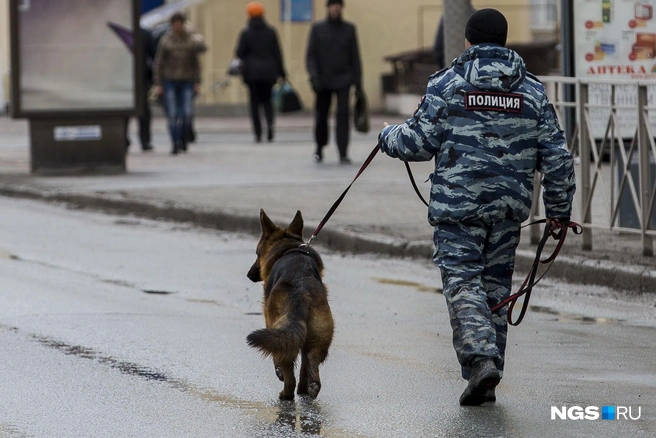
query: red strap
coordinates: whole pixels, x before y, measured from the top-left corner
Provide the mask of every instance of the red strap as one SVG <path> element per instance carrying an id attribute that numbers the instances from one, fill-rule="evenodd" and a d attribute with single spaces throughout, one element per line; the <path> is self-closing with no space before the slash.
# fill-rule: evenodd
<path id="1" fill-rule="evenodd" d="M 568 229 L 572 229 L 575 234 L 581 234 L 583 229 L 578 223 L 570 222 L 564 224 L 554 219 L 554 222 L 559 229 L 557 232 L 551 230 L 550 226 L 546 226 L 541 240 L 536 251 L 536 255 L 531 270 L 517 292 L 511 295 L 490 309 L 492 313 L 496 312 L 505 306 L 509 304 L 507 319 L 509 324 L 515 326 L 519 325 L 522 321 L 528 308 L 531 293 L 534 286 L 538 284 L 547 273 L 555 260 L 565 241 Z M 542 251 L 549 237 L 552 237 L 559 242 L 550 256 L 543 260 L 540 259 Z M 512 312 L 517 301 L 522 295 L 526 295 L 519 316 L 516 321 L 512 321 Z M 549 265 L 539 278 L 535 280 L 540 263 Z M 546 222 L 546 220 L 541 220 L 525 226 Z"/>

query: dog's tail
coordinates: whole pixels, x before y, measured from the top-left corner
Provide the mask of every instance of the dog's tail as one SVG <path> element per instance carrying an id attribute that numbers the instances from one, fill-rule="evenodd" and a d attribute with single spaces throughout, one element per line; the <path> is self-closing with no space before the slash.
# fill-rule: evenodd
<path id="1" fill-rule="evenodd" d="M 307 329 L 306 318 L 292 317 L 287 315 L 277 322 L 275 327 L 256 330 L 251 333 L 247 336 L 247 342 L 249 346 L 259 350 L 266 356 L 272 355 L 275 357 L 286 357 L 294 360 L 305 341 L 307 334 Z"/>

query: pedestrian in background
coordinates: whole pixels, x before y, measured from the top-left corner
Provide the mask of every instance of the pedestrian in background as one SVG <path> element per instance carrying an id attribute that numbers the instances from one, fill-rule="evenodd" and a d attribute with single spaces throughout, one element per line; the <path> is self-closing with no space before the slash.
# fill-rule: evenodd
<path id="1" fill-rule="evenodd" d="M 469 18 L 466 28 L 466 51 L 448 68 L 430 77 L 426 94 L 414 115 L 403 124 L 385 127 L 379 137 L 382 152 L 405 161 L 435 161 L 428 218 L 434 227 L 435 261 L 441 271 L 443 287 L 453 331 L 453 342 L 463 375 L 469 382 L 460 399 L 460 405 L 476 405 L 496 400 L 495 388 L 503 375 L 507 332 L 507 306 L 494 314 L 489 310 L 510 295 L 516 248 L 519 242 L 521 223 L 528 218 L 532 204 L 534 173 L 542 173 L 543 197 L 548 225 L 554 227 L 556 218 L 563 223 L 569 222 L 575 186 L 573 161 L 553 108 L 540 81 L 526 70 L 524 62 L 517 53 L 505 47 L 508 25 L 504 16 L 495 9 L 481 9 Z"/>
<path id="2" fill-rule="evenodd" d="M 139 118 L 139 134 L 142 151 L 147 152 L 153 149 L 151 142 L 152 135 L 151 132 L 151 112 L 149 102 L 149 93 L 153 83 L 153 67 L 156 51 L 156 47 L 155 42 L 150 31 L 141 27 L 144 62 L 144 70 L 142 86 L 143 113 Z"/>
<path id="3" fill-rule="evenodd" d="M 328 119 L 333 93 L 337 97 L 336 138 L 341 164 L 350 164 L 348 149 L 350 129 L 350 111 L 349 104 L 351 87 L 355 86 L 357 90 L 361 90 L 362 82 L 361 62 L 355 26 L 342 18 L 343 0 L 327 0 L 327 19 L 313 25 L 310 33 L 306 59 L 306 64 L 312 88 L 316 95 L 315 112 L 315 133 L 316 149 L 313 160 L 320 163 L 323 159 L 323 149 L 329 142 Z"/>
<path id="4" fill-rule="evenodd" d="M 438 27 L 436 34 L 434 46 L 435 61 L 437 65 L 437 69 L 440 70 L 446 67 L 445 58 L 444 42 L 445 40 L 445 28 L 444 23 L 445 15 L 445 11 L 443 11 L 443 15 L 440 19 Z M 459 0 L 468 3 L 469 13 L 470 17 L 476 10 L 472 5 L 470 0 Z M 452 60 L 448 60 L 449 64 Z"/>
<path id="5" fill-rule="evenodd" d="M 154 65 L 153 78 L 159 94 L 163 94 L 165 102 L 169 128 L 172 144 L 172 154 L 187 150 L 188 139 L 186 133 L 189 131 L 193 114 L 193 100 L 194 94 L 199 92 L 201 79 L 198 53 L 205 50 L 205 45 L 191 34 L 184 26 L 185 18 L 181 13 L 176 13 L 170 19 L 171 27 L 161 39 L 158 45 Z"/>
<path id="6" fill-rule="evenodd" d="M 151 33 L 155 49 L 159 46 L 159 43 L 164 35 L 171 29 L 170 19 L 169 21 L 157 25 L 152 29 Z M 191 34 L 193 40 L 195 40 L 198 53 L 202 53 L 206 51 L 207 47 L 203 36 L 194 30 L 194 29 L 188 21 L 184 23 L 186 31 Z M 194 143 L 198 137 L 194 126 L 195 124 L 195 113 L 193 113 L 186 134 L 188 143 Z M 157 100 L 165 114 L 168 118 L 165 100 L 163 95 L 159 95 Z M 197 97 L 198 93 L 194 93 L 194 99 Z"/>
<path id="7" fill-rule="evenodd" d="M 264 15 L 264 6 L 258 2 L 249 2 L 246 7 L 247 14 L 249 18 L 247 27 L 241 32 L 236 51 L 236 57 L 240 59 L 243 81 L 248 86 L 250 98 L 250 111 L 254 136 L 257 143 L 261 142 L 262 136 L 262 126 L 260 121 L 259 108 L 263 106 L 267 127 L 267 139 L 270 143 L 274 138 L 274 117 L 272 101 L 272 89 L 278 78 L 285 80 L 286 76 L 278 38 L 276 31 L 265 22 Z"/>

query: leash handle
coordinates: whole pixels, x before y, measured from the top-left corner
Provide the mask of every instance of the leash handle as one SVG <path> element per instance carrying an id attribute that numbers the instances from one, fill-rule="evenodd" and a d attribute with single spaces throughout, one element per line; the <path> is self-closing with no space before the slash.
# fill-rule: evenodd
<path id="1" fill-rule="evenodd" d="M 331 217 L 339 206 L 354 183 L 360 176 L 373 160 L 380 148 L 378 143 L 371 152 L 357 173 L 352 181 L 346 189 L 342 193 L 339 197 L 333 204 L 327 213 L 319 224 L 306 244 L 309 246 L 312 241 L 316 238 L 319 233 Z"/>

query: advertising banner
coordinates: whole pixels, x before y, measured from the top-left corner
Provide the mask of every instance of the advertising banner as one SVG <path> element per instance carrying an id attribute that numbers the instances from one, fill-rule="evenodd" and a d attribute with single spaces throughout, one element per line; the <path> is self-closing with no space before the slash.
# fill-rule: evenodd
<path id="1" fill-rule="evenodd" d="M 574 25 L 576 76 L 580 78 L 609 80 L 656 80 L 656 0 L 577 0 L 574 4 Z M 621 137 L 630 139 L 634 136 L 637 124 L 637 109 L 618 109 L 618 129 Z M 589 103 L 595 105 L 611 105 L 611 89 L 610 85 L 590 84 L 589 89 Z M 609 109 L 591 109 L 592 132 L 596 138 L 603 138 L 610 114 Z M 625 106 L 637 106 L 637 87 L 632 85 L 621 85 L 616 88 L 615 104 Z M 654 105 L 655 86 L 649 88 L 649 106 Z M 656 132 L 654 118 L 650 113 L 652 129 Z"/>
<path id="2" fill-rule="evenodd" d="M 24 0 L 18 1 L 15 14 L 17 30 L 14 69 L 18 79 L 14 83 L 16 108 L 19 115 L 28 116 L 35 113 L 105 111 L 135 111 L 135 60 L 130 45 L 135 22 L 133 0 Z M 126 40 L 117 29 L 126 29 L 131 36 Z"/>

